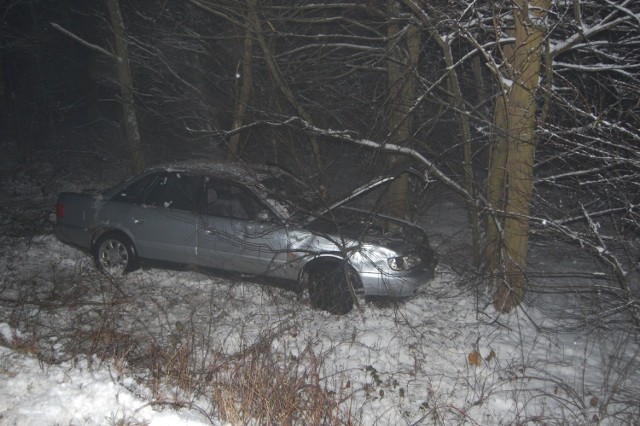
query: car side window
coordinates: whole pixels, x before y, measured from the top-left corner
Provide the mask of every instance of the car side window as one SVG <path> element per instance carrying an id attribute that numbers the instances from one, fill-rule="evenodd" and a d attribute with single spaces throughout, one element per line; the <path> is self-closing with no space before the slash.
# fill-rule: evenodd
<path id="1" fill-rule="evenodd" d="M 199 178 L 195 176 L 189 175 L 182 173 L 163 173 L 156 180 L 144 198 L 144 203 L 149 205 L 180 210 L 190 211 L 194 211 L 197 204 L 197 193 Z"/>
<path id="2" fill-rule="evenodd" d="M 113 197 L 113 200 L 140 204 L 143 202 L 143 198 L 145 194 L 153 184 L 158 177 L 158 173 L 154 173 L 143 177 L 133 182 Z"/>
<path id="3" fill-rule="evenodd" d="M 249 190 L 239 185 L 213 179 L 205 178 L 205 201 L 204 212 L 209 215 L 244 220 L 254 220 L 259 212 L 265 209 L 255 198 Z"/>

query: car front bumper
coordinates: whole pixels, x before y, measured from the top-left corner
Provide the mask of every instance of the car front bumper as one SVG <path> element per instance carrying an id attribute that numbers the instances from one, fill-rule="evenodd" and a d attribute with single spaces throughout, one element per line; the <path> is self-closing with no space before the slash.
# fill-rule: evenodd
<path id="1" fill-rule="evenodd" d="M 359 273 L 365 295 L 371 297 L 380 297 L 403 298 L 410 297 L 414 295 L 419 287 L 423 286 L 434 277 L 434 268 L 417 268 L 409 271 L 393 272 L 382 271 L 364 272 Z"/>

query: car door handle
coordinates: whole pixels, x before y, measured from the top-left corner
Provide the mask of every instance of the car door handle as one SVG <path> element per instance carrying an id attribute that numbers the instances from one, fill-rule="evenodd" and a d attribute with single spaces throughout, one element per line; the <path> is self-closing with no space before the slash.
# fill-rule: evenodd
<path id="1" fill-rule="evenodd" d="M 209 228 L 205 229 L 205 233 L 209 235 L 211 235 L 215 234 L 215 231 L 212 229 L 207 229 Z"/>
<path id="2" fill-rule="evenodd" d="M 142 219 L 138 219 L 134 218 L 133 220 L 134 224 L 135 224 L 139 225 L 144 223 L 144 220 Z"/>

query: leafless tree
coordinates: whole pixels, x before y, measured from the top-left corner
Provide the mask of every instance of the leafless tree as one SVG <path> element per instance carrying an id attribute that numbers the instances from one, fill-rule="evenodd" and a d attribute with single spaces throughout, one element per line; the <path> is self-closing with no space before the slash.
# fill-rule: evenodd
<path id="1" fill-rule="evenodd" d="M 141 171 L 144 166 L 144 160 L 138 125 L 135 102 L 133 94 L 133 80 L 129 63 L 129 59 L 127 35 L 123 20 L 120 11 L 119 0 L 107 0 L 107 4 L 115 41 L 118 78 L 121 94 L 121 103 L 123 110 L 124 121 L 128 144 L 131 157 L 132 169 L 135 173 Z"/>

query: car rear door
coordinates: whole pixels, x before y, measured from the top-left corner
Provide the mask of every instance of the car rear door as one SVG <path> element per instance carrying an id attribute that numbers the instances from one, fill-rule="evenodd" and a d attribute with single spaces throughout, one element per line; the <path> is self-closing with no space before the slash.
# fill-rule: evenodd
<path id="1" fill-rule="evenodd" d="M 130 204 L 126 212 L 120 219 L 132 238 L 139 255 L 145 258 L 182 263 L 196 263 L 197 214 L 198 196 L 201 179 L 194 175 L 176 172 L 161 172 L 145 177 L 146 182 L 135 182 L 115 196 L 114 200 L 126 201 Z"/>

